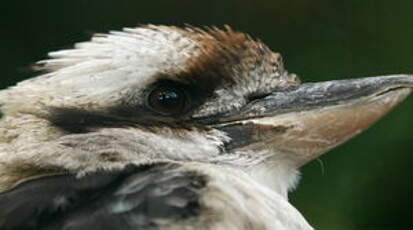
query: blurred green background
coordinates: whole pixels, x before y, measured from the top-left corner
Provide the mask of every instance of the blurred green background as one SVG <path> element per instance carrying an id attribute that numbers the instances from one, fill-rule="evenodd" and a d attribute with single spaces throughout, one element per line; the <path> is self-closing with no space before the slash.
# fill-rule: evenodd
<path id="1" fill-rule="evenodd" d="M 413 0 L 348 0 L 344 1 L 312 0 L 257 0 L 253 1 L 217 0 L 200 1 L 188 0 L 154 0 L 150 1 L 128 0 L 22 0 L 18 1 L 2 1 L 0 17 L 0 72 L 0 88 L 5 87 L 32 76 L 28 66 L 38 60 L 45 58 L 48 51 L 69 47 L 72 43 L 88 39 L 93 32 L 100 32 L 148 23 L 182 25 L 186 23 L 197 26 L 227 24 L 238 30 L 246 32 L 261 39 L 274 50 L 283 54 L 288 71 L 299 74 L 304 81 L 316 81 L 398 73 L 413 73 Z M 358 137 L 302 168 L 303 177 L 299 188 L 291 194 L 291 200 L 316 229 L 351 230 L 385 230 L 413 229 L 413 149 L 413 98 L 410 98 L 381 121 Z"/>

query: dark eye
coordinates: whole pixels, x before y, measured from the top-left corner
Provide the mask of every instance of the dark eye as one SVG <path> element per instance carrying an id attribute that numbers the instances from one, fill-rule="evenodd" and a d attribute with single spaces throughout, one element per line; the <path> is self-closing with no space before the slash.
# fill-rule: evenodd
<path id="1" fill-rule="evenodd" d="M 164 115 L 178 115 L 184 113 L 186 108 L 187 102 L 187 97 L 183 90 L 178 87 L 170 86 L 159 86 L 150 92 L 148 99 L 148 104 L 151 108 L 153 110 Z"/>

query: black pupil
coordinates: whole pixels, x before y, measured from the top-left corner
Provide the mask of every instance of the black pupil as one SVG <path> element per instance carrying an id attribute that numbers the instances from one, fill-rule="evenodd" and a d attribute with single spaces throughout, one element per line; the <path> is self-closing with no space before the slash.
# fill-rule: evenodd
<path id="1" fill-rule="evenodd" d="M 180 101 L 180 97 L 177 92 L 168 90 L 164 90 L 166 91 L 162 91 L 157 94 L 157 99 L 159 103 L 160 104 L 164 107 L 167 108 L 172 109 L 179 105 Z"/>
<path id="2" fill-rule="evenodd" d="M 156 111 L 165 114 L 177 114 L 183 112 L 185 104 L 185 98 L 183 94 L 180 90 L 176 89 L 162 88 L 158 88 L 153 91 L 150 96 L 149 100 L 150 102 L 150 106 Z"/>

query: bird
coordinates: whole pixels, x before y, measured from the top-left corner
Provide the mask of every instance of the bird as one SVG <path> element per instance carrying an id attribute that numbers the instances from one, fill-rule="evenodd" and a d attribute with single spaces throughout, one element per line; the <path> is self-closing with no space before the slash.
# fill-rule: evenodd
<path id="1" fill-rule="evenodd" d="M 299 77 L 285 70 L 281 54 L 274 52 L 259 40 L 229 27 L 208 27 L 153 25 L 141 25 L 94 35 L 90 41 L 78 43 L 72 48 L 49 53 L 50 58 L 36 63 L 37 76 L 0 91 L 0 214 L 0 230 L 34 229 L 167 230 L 308 230 L 313 229 L 306 219 L 288 200 L 288 192 L 296 188 L 300 177 L 299 168 L 366 129 L 407 97 L 413 89 L 413 75 L 400 74 L 309 83 L 302 83 Z"/>

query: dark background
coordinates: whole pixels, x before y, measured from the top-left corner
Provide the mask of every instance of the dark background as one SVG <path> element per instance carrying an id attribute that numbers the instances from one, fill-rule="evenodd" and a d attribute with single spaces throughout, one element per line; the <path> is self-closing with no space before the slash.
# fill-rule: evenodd
<path id="1" fill-rule="evenodd" d="M 45 58 L 48 51 L 69 47 L 72 43 L 88 39 L 93 32 L 105 32 L 109 30 L 146 23 L 182 25 L 186 23 L 197 26 L 229 24 L 234 28 L 248 33 L 261 39 L 274 50 L 283 54 L 288 71 L 299 74 L 304 81 L 316 81 L 398 73 L 413 73 L 413 0 L 347 0 L 343 1 L 311 0 L 258 0 L 254 1 L 216 0 L 201 1 L 189 0 L 154 0 L 150 1 L 128 0 L 23 0 L 19 1 L 2 1 L 0 12 L 0 87 L 3 88 L 34 75 L 26 67 L 38 60 Z M 409 99 L 366 132 L 303 168 L 303 179 L 298 189 L 291 194 L 291 201 L 317 229 L 350 230 L 384 229 L 388 230 L 413 229 L 413 200 L 411 196 L 413 189 L 412 171 L 413 165 L 413 139 L 412 135 L 413 121 L 413 97 Z"/>

